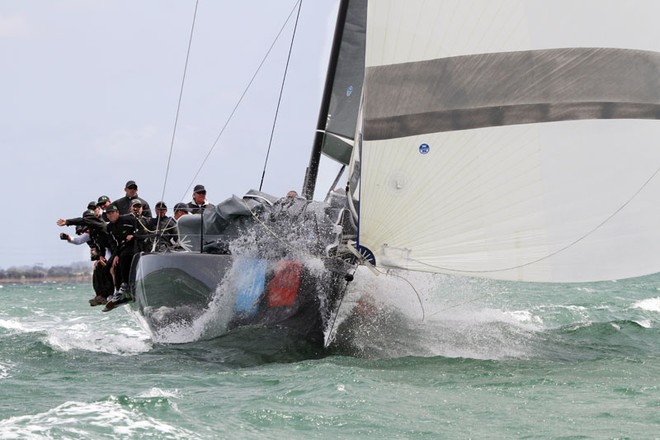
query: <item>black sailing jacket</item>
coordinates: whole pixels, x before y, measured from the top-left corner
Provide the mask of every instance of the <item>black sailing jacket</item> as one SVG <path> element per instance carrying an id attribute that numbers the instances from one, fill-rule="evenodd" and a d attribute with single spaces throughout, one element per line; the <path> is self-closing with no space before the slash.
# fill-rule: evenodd
<path id="1" fill-rule="evenodd" d="M 101 219 L 96 216 L 93 210 L 88 210 L 84 212 L 82 217 L 69 219 L 66 220 L 66 225 L 81 226 L 87 227 L 89 230 L 91 245 L 96 248 L 98 255 L 105 256 L 106 250 L 110 245 L 110 241 L 107 230 L 106 223 Z"/>

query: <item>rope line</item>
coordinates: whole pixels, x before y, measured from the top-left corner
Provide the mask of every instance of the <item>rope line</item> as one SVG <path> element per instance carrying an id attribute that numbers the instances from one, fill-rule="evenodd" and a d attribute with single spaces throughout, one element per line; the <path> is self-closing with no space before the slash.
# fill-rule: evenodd
<path id="1" fill-rule="evenodd" d="M 459 303 L 455 304 L 451 306 L 445 307 L 429 315 L 429 317 L 431 317 L 451 309 L 472 303 L 473 303 L 489 296 L 491 296 L 489 294 L 485 294 L 478 297 Z"/>
<path id="2" fill-rule="evenodd" d="M 391 276 L 399 278 L 406 282 L 412 289 L 414 292 L 419 302 L 422 313 L 422 317 L 421 321 L 424 322 L 425 320 L 425 311 L 424 306 L 419 293 L 412 283 L 406 278 L 400 275 L 395 274 L 387 272 L 384 274 L 387 276 Z"/>

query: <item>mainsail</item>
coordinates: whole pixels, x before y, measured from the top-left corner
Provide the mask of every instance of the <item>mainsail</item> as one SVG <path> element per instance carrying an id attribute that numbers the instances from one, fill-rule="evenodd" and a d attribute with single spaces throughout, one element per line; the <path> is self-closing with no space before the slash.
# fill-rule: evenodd
<path id="1" fill-rule="evenodd" d="M 492 1 L 484 0 L 465 1 L 381 0 L 368 3 L 366 65 L 361 122 L 362 142 L 353 154 L 354 175 L 359 171 L 359 218 L 358 245 L 373 252 L 378 266 L 526 281 L 582 281 L 626 278 L 660 271 L 660 43 L 660 29 L 651 17 L 657 17 L 658 7 L 653 0 L 624 2 L 515 0 Z"/>

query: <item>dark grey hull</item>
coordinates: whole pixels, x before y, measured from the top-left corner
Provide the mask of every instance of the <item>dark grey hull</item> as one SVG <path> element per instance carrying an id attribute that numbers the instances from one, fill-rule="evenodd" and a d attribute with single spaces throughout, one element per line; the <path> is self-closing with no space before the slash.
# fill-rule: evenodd
<path id="1" fill-rule="evenodd" d="M 294 339 L 322 347 L 325 341 L 324 334 L 345 287 L 344 276 L 348 267 L 341 266 L 313 270 L 299 262 L 283 260 L 273 261 L 238 258 L 228 255 L 204 254 L 187 252 L 141 254 L 135 258 L 131 275 L 134 297 L 133 308 L 142 318 L 156 339 L 168 340 L 167 336 L 178 331 L 198 331 L 193 337 L 203 339 L 213 338 L 240 328 L 258 327 L 261 332 L 265 328 Z"/>

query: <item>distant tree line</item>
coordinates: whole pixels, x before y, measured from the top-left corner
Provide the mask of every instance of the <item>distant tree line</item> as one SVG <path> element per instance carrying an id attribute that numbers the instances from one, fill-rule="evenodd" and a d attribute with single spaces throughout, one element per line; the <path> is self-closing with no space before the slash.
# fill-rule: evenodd
<path id="1" fill-rule="evenodd" d="M 39 264 L 31 266 L 13 266 L 6 269 L 0 268 L 0 280 L 15 279 L 37 279 L 60 278 L 78 278 L 91 275 L 92 269 L 87 261 L 82 263 L 73 263 L 67 266 L 60 265 L 49 267 L 45 267 Z"/>

